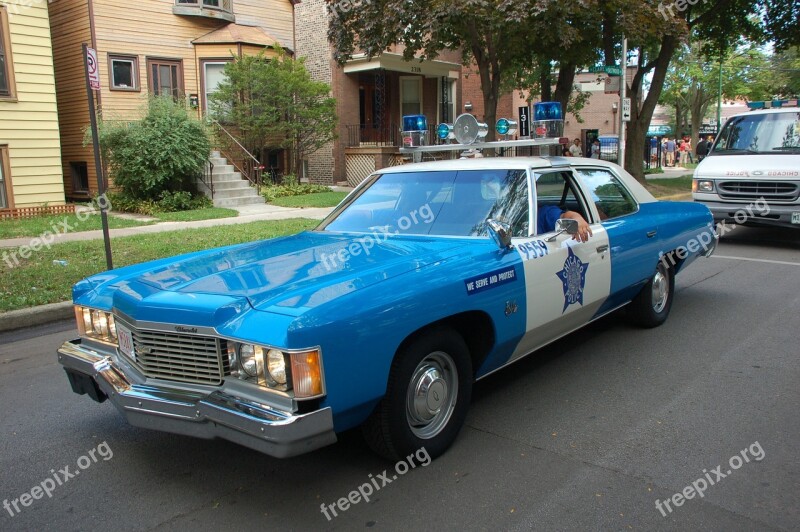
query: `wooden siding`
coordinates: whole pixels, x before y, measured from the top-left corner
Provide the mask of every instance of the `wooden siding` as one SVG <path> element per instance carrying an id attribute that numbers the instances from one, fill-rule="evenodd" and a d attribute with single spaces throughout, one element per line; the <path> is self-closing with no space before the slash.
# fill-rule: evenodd
<path id="1" fill-rule="evenodd" d="M 91 42 L 93 30 L 100 68 L 102 113 L 107 119 L 135 119 L 140 117 L 147 103 L 149 76 L 146 59 L 168 59 L 181 61 L 184 93 L 202 98 L 200 60 L 206 58 L 225 58 L 240 52 L 237 43 L 192 45 L 192 41 L 225 25 L 225 21 L 194 16 L 175 15 L 172 11 L 174 0 L 141 0 L 135 4 L 122 0 L 92 0 L 90 28 L 88 0 L 53 0 L 50 5 L 54 41 L 69 50 L 56 55 L 56 74 L 59 93 L 59 114 L 62 124 L 62 142 L 64 153 L 64 177 L 69 196 L 71 192 L 71 177 L 69 161 L 87 161 L 91 191 L 97 190 L 91 149 L 82 147 L 83 131 L 88 124 L 88 118 L 80 43 Z M 287 46 L 293 47 L 293 8 L 289 0 L 234 0 L 233 7 L 237 24 L 255 24 Z M 111 91 L 108 54 L 138 56 L 140 91 Z M 242 45 L 243 53 L 258 53 L 259 47 Z M 76 49 L 78 54 L 74 57 L 71 51 Z"/>
<path id="2" fill-rule="evenodd" d="M 49 5 L 52 38 L 53 42 L 58 109 L 63 163 L 62 178 L 67 197 L 86 197 L 86 194 L 76 194 L 73 190 L 70 162 L 87 162 L 90 185 L 95 184 L 92 190 L 96 190 L 97 181 L 91 146 L 83 146 L 84 130 L 89 124 L 88 105 L 85 86 L 85 75 L 81 44 L 85 43 L 92 45 L 88 0 L 53 0 Z"/>
<path id="3" fill-rule="evenodd" d="M 43 3 L 35 3 L 29 6 L 6 5 L 7 10 L 16 93 L 16 101 L 0 101 L 0 145 L 7 145 L 13 204 L 16 208 L 35 206 L 45 203 L 60 205 L 64 203 L 64 193 L 61 172 L 61 158 L 52 53 L 47 6 Z"/>

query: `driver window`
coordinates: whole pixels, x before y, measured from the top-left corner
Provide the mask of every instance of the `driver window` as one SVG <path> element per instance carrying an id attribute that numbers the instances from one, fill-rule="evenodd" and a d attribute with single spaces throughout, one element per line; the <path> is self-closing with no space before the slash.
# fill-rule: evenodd
<path id="1" fill-rule="evenodd" d="M 597 208 L 602 220 L 611 219 L 638 211 L 638 204 L 616 176 L 606 169 L 586 168 L 580 168 L 576 170 L 583 180 Z"/>
<path id="2" fill-rule="evenodd" d="M 585 220 L 589 220 L 585 206 L 576 192 L 576 187 L 570 172 L 558 171 L 539 174 L 536 177 L 537 234 L 542 234 L 554 231 L 556 222 L 565 211 L 572 211 L 579 213 Z"/>

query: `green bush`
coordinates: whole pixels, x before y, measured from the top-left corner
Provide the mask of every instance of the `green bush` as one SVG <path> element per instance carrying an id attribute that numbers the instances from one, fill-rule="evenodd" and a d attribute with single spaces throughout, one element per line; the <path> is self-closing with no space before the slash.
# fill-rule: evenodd
<path id="1" fill-rule="evenodd" d="M 214 207 L 212 200 L 206 196 L 201 194 L 194 196 L 189 192 L 181 191 L 175 192 L 163 191 L 158 200 L 132 198 L 124 193 L 114 192 L 106 193 L 113 211 L 133 213 L 151 216 L 160 213 L 202 209 Z"/>
<path id="2" fill-rule="evenodd" d="M 664 170 L 660 167 L 652 167 L 644 170 L 644 175 L 660 174 L 664 174 Z"/>
<path id="3" fill-rule="evenodd" d="M 206 127 L 201 121 L 191 115 L 185 104 L 176 101 L 169 97 L 157 97 L 149 100 L 145 115 L 140 121 L 128 122 L 101 119 L 99 130 L 100 144 L 115 186 L 121 189 L 123 195 L 131 199 L 146 200 L 157 203 L 163 201 L 167 204 L 185 203 L 185 196 L 164 198 L 164 192 L 172 193 L 194 190 L 195 180 L 201 173 L 209 155 L 211 145 Z"/>
<path id="4" fill-rule="evenodd" d="M 330 188 L 320 185 L 299 183 L 294 175 L 287 175 L 283 177 L 282 185 L 272 185 L 263 187 L 261 193 L 267 202 L 270 202 L 277 198 L 281 197 L 296 196 L 322 192 L 329 192 Z"/>

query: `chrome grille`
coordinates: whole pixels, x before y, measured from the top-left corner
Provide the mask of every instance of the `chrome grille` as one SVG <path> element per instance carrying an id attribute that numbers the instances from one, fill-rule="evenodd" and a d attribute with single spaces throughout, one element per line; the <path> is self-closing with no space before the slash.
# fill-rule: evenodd
<path id="1" fill-rule="evenodd" d="M 763 197 L 765 200 L 780 201 L 792 201 L 797 199 L 800 188 L 797 183 L 785 181 L 723 181 L 718 184 L 718 192 L 720 197 L 725 199 L 744 200 L 756 200 Z"/>
<path id="2" fill-rule="evenodd" d="M 136 359 L 132 360 L 125 355 L 121 354 L 147 377 L 191 383 L 219 385 L 227 371 L 227 357 L 221 357 L 226 348 L 225 340 L 197 335 L 137 329 L 124 322 L 123 325 L 131 331 Z"/>

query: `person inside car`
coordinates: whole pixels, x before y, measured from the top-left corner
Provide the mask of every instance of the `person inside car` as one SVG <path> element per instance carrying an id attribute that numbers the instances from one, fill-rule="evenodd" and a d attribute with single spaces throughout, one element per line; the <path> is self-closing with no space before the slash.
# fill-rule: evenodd
<path id="1" fill-rule="evenodd" d="M 539 234 L 551 232 L 555 230 L 556 223 L 558 219 L 572 219 L 578 221 L 578 232 L 572 238 L 579 242 L 587 242 L 592 235 L 591 229 L 588 223 L 581 214 L 575 211 L 564 210 L 554 205 L 541 205 L 538 210 L 537 225 Z"/>

